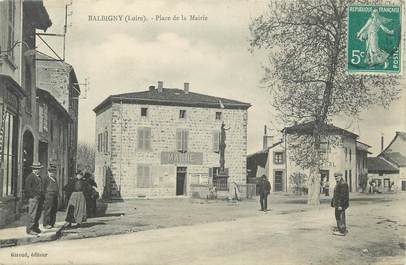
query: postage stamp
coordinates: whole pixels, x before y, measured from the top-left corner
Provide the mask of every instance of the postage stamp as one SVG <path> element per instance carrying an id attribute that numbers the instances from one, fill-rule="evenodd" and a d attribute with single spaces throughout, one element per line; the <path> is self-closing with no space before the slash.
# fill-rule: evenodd
<path id="1" fill-rule="evenodd" d="M 386 73 L 391 74 L 401 74 L 402 58 L 401 50 L 402 28 L 402 10 L 401 5 L 386 5 L 364 4 L 362 5 L 351 5 L 348 7 L 347 52 L 347 69 L 349 74 L 365 73 L 370 74 Z"/>

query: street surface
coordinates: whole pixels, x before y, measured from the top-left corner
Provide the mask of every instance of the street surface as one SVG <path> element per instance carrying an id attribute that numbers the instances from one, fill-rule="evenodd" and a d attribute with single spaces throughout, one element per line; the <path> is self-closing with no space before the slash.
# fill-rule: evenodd
<path id="1" fill-rule="evenodd" d="M 284 211 L 285 204 L 274 204 L 272 210 L 266 213 L 259 212 L 257 208 L 251 208 L 252 215 L 225 221 L 193 224 L 114 235 L 76 240 L 62 240 L 46 243 L 9 248 L 0 250 L 0 264 L 161 264 L 217 264 L 221 265 L 234 264 L 273 264 L 277 265 L 292 264 L 406 264 L 405 242 L 406 234 L 406 193 L 388 196 L 382 195 L 376 200 L 353 200 L 347 214 L 347 220 L 349 233 L 346 237 L 334 236 L 330 233 L 335 224 L 333 208 L 324 203 L 317 209 L 307 209 L 306 205 L 301 205 L 305 210 Z M 236 207 L 236 211 L 246 211 L 243 201 L 241 208 Z"/>

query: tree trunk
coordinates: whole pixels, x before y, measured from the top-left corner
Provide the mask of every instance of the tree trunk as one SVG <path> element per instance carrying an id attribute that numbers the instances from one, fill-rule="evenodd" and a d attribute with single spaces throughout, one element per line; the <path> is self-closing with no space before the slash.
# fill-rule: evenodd
<path id="1" fill-rule="evenodd" d="M 317 166 L 311 168 L 310 171 L 308 182 L 308 197 L 307 204 L 309 205 L 316 206 L 320 204 L 320 175 Z"/>

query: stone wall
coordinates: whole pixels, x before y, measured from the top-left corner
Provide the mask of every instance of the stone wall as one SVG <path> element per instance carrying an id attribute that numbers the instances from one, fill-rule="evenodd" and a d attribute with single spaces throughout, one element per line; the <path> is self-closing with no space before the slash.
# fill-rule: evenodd
<path id="1" fill-rule="evenodd" d="M 209 168 L 219 167 L 219 153 L 214 151 L 213 144 L 213 132 L 220 132 L 221 124 L 224 120 L 227 129 L 226 136 L 225 166 L 229 171 L 229 182 L 246 183 L 247 124 L 247 110 L 240 110 L 171 106 L 125 104 L 113 103 L 110 109 L 97 115 L 96 124 L 96 132 L 111 122 L 111 144 L 110 163 L 114 179 L 121 188 L 121 196 L 126 197 L 157 197 L 176 196 L 176 173 L 177 167 L 187 167 L 186 186 L 186 195 L 190 196 L 190 184 L 207 184 L 209 177 Z M 161 152 L 176 152 L 176 135 L 177 129 L 187 129 L 189 133 L 188 142 L 188 152 L 195 152 L 203 154 L 202 164 L 161 164 Z M 140 164 L 150 166 L 152 181 L 152 186 L 148 188 L 138 188 L 137 183 L 137 168 Z M 138 134 L 138 128 L 151 128 L 151 150 L 139 150 L 137 146 Z M 103 159 L 103 155 L 98 153 L 96 157 L 96 168 L 100 166 L 109 159 Z M 186 119 L 179 118 L 179 110 L 186 110 Z M 141 117 L 141 108 L 148 108 L 147 117 Z M 215 116 L 216 112 L 222 112 L 222 120 L 216 120 Z M 111 110 L 111 116 L 106 114 Z"/>

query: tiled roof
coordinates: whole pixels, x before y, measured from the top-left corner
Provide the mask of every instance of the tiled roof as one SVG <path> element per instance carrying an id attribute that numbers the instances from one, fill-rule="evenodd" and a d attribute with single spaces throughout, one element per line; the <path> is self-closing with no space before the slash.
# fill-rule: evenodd
<path id="1" fill-rule="evenodd" d="M 284 128 L 283 131 L 289 134 L 313 134 L 313 130 L 315 126 L 315 121 L 310 121 L 312 122 L 308 122 L 299 124 L 289 127 Z M 320 127 L 321 131 L 325 133 L 334 134 L 346 135 L 350 136 L 354 138 L 358 138 L 358 135 L 344 129 L 335 126 L 331 124 L 323 123 L 322 123 Z"/>
<path id="2" fill-rule="evenodd" d="M 94 112 L 98 113 L 99 111 L 108 106 L 113 102 L 118 102 L 138 104 L 165 105 L 174 106 L 188 106 L 197 107 L 220 108 L 224 107 L 226 109 L 248 109 L 251 105 L 251 104 L 229 99 L 217 97 L 191 92 L 185 93 L 185 91 L 177 88 L 163 88 L 162 92 L 157 89 L 150 89 L 146 91 L 127 93 L 123 94 L 111 95 L 100 104 L 94 108 Z"/>
<path id="3" fill-rule="evenodd" d="M 379 157 L 368 157 L 367 159 L 367 163 L 368 173 L 399 173 L 399 170 L 394 166 L 390 164 L 390 163 Z"/>
<path id="4" fill-rule="evenodd" d="M 406 166 L 406 133 L 404 132 L 396 132 L 396 134 L 394 138 L 391 142 L 385 149 L 382 153 L 377 156 L 382 157 L 384 158 L 392 163 L 396 164 L 397 166 L 402 167 Z"/>

